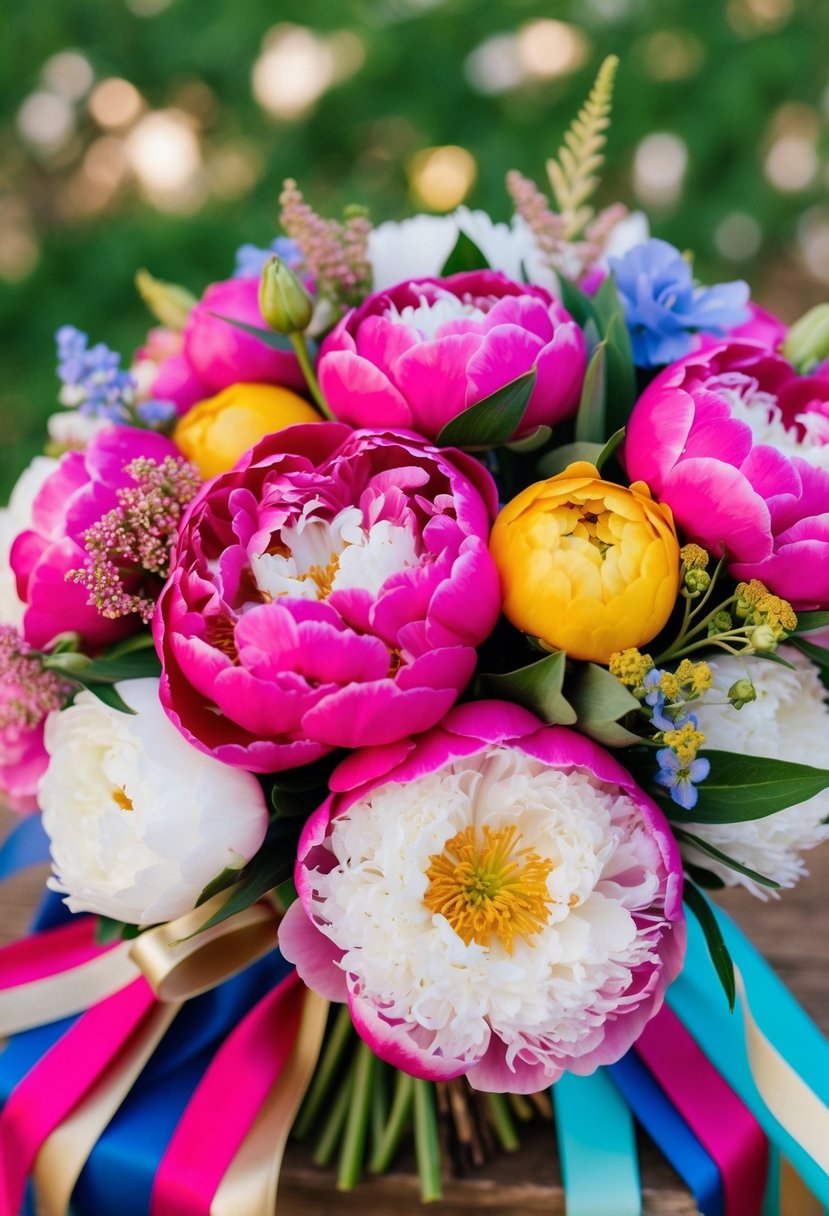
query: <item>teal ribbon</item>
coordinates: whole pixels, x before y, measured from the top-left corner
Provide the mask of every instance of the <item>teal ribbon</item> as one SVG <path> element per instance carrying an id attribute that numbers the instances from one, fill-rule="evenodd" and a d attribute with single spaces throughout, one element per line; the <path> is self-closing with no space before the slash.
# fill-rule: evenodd
<path id="1" fill-rule="evenodd" d="M 769 1111 L 754 1082 L 748 1060 L 742 1016 L 739 1007 L 730 1015 L 714 973 L 703 934 L 694 918 L 689 918 L 688 946 L 684 970 L 668 991 L 668 1002 L 714 1064 L 754 1114 L 774 1145 L 792 1164 L 812 1192 L 824 1206 L 829 1206 L 829 1178 Z M 829 1043 L 759 953 L 726 914 L 710 903 L 730 953 L 742 976 L 751 1012 L 760 1029 L 790 1066 L 799 1074 L 823 1102 L 829 1104 Z"/>
<path id="2" fill-rule="evenodd" d="M 556 1129 L 566 1200 L 566 1216 L 642 1216 L 642 1198 L 633 1120 L 630 1110 L 605 1071 L 601 1069 L 591 1076 L 583 1077 L 566 1074 L 551 1088 L 556 1117 Z"/>

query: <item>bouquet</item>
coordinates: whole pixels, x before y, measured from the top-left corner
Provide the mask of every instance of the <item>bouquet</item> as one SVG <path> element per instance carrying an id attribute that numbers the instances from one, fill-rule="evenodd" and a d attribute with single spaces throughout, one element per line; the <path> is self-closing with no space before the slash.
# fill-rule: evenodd
<path id="1" fill-rule="evenodd" d="M 336 1161 L 340 1188 L 388 1167 L 411 1123 L 424 1200 L 439 1198 L 441 1171 L 515 1148 L 523 1119 L 555 1117 L 569 1205 L 582 1193 L 607 1216 L 639 1202 L 630 1112 L 647 1126 L 709 1213 L 758 1213 L 779 1150 L 827 1204 L 825 1042 L 705 891 L 738 883 L 767 900 L 805 873 L 803 854 L 828 837 L 829 305 L 789 328 L 751 302 L 746 283 L 698 284 L 690 261 L 619 204 L 594 209 L 616 61 L 608 60 L 547 171 L 552 199 L 517 171 L 506 178 L 515 213 L 509 225 L 467 210 L 373 226 L 361 209 L 322 219 L 288 180 L 273 248 L 242 247 L 235 275 L 195 296 L 141 271 L 137 286 L 158 323 L 130 363 L 67 324 L 57 335 L 61 411 L 50 420 L 48 450 L 22 473 L 0 524 L 0 789 L 24 817 L 0 856 L 0 871 L 49 852 L 51 897 L 31 938 L 0 953 L 0 1031 L 12 1036 L 0 1069 L 0 1214 L 18 1213 L 30 1173 L 48 1212 L 112 1210 L 120 1170 L 135 1178 L 125 1203 L 134 1213 L 270 1212 L 288 1133 L 310 1141 L 318 1163 Z M 136 1165 L 136 1135 L 152 1164 Z M 617 1170 L 597 1168 L 615 1146 Z"/>

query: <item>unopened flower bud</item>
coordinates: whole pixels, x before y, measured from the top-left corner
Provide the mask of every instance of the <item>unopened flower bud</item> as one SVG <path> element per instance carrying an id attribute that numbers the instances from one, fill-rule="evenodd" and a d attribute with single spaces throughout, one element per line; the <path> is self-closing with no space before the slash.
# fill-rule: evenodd
<path id="1" fill-rule="evenodd" d="M 809 310 L 796 322 L 792 325 L 783 344 L 783 355 L 801 372 L 808 372 L 829 357 L 829 303 L 824 303 Z"/>
<path id="2" fill-rule="evenodd" d="M 762 652 L 774 651 L 777 647 L 778 641 L 778 633 L 773 627 L 767 624 L 762 624 L 755 627 L 749 637 L 750 644 L 754 650 Z"/>
<path id="3" fill-rule="evenodd" d="M 684 587 L 692 597 L 694 597 L 705 592 L 711 584 L 711 576 L 705 570 L 695 567 L 686 570 L 684 576 Z"/>
<path id="4" fill-rule="evenodd" d="M 303 332 L 311 322 L 313 311 L 313 301 L 296 276 L 281 259 L 274 255 L 265 264 L 260 281 L 259 302 L 261 313 L 267 323 L 274 332 L 288 335 Z"/>
<path id="5" fill-rule="evenodd" d="M 729 689 L 727 694 L 729 700 L 734 708 L 739 710 L 746 704 L 756 700 L 757 696 L 756 690 L 750 678 L 745 677 L 736 681 Z"/>
<path id="6" fill-rule="evenodd" d="M 715 614 L 709 623 L 707 633 L 709 637 L 727 632 L 732 628 L 733 624 L 730 613 L 726 610 L 722 609 Z"/>
<path id="7" fill-rule="evenodd" d="M 135 282 L 145 304 L 156 319 L 166 328 L 177 332 L 183 329 L 192 310 L 198 302 L 196 298 L 184 288 L 175 284 L 158 280 L 145 269 L 141 269 L 136 274 Z"/>

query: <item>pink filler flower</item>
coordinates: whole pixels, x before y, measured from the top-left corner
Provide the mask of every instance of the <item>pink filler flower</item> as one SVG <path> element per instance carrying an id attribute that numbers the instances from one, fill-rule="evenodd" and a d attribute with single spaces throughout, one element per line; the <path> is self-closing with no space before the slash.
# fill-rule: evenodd
<path id="1" fill-rule="evenodd" d="M 32 647 L 46 647 L 58 633 L 75 630 L 90 646 L 103 646 L 134 630 L 138 622 L 134 619 L 107 620 L 90 602 L 87 588 L 65 579 L 68 572 L 83 567 L 87 556 L 83 540 L 86 530 L 117 505 L 117 490 L 135 484 L 124 468 L 138 457 L 147 457 L 158 462 L 180 455 L 173 442 L 160 434 L 127 426 L 112 426 L 99 430 L 84 450 L 67 452 L 42 485 L 33 503 L 32 528 L 19 534 L 11 546 L 10 563 L 17 581 L 18 594 L 26 606 L 23 622 L 23 634 Z"/>
<path id="2" fill-rule="evenodd" d="M 340 423 L 291 426 L 261 441 L 234 469 L 208 483 L 190 506 L 153 625 L 163 668 L 161 698 L 173 722 L 193 742 L 225 762 L 265 773 L 312 761 L 332 748 L 389 742 L 434 725 L 450 707 L 473 674 L 476 648 L 494 628 L 500 604 L 497 575 L 487 550 L 488 531 L 497 505 L 494 483 L 479 463 L 459 452 L 443 452 L 415 435 L 351 430 Z"/>
<path id="3" fill-rule="evenodd" d="M 634 408 L 627 429 L 623 459 L 630 477 L 647 483 L 655 497 L 668 504 L 685 535 L 715 553 L 727 552 L 729 572 L 738 579 L 759 578 L 774 592 L 803 610 L 829 607 L 829 376 L 800 376 L 786 359 L 754 341 L 728 341 L 714 344 L 671 365 L 653 380 Z"/>
<path id="4" fill-rule="evenodd" d="M 337 417 L 356 426 L 388 426 L 412 429 L 433 439 L 452 418 L 532 368 L 538 372 L 530 403 L 515 437 L 527 435 L 541 425 L 553 425 L 575 412 L 585 370 L 585 347 L 581 331 L 562 305 L 541 287 L 517 284 L 496 271 L 475 271 L 440 279 L 412 280 L 370 297 L 358 308 L 347 313 L 323 343 L 317 371 L 323 393 Z"/>
<path id="5" fill-rule="evenodd" d="M 523 708 L 501 702 L 475 702 L 455 708 L 438 727 L 418 739 L 354 753 L 332 773 L 330 798 L 309 818 L 299 843 L 295 880 L 299 896 L 280 926 L 280 949 L 311 988 L 332 1001 L 347 1001 L 356 1030 L 381 1058 L 415 1076 L 442 1081 L 463 1074 L 481 1090 L 531 1092 L 546 1088 L 566 1070 L 582 1075 L 621 1058 L 662 1004 L 665 990 L 681 969 L 685 940 L 680 857 L 666 819 L 617 761 L 592 741 L 564 728 L 544 726 Z"/>

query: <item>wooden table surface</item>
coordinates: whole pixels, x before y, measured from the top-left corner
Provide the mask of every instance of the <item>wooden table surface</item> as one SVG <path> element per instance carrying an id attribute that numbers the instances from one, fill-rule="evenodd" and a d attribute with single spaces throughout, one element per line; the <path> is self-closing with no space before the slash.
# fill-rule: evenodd
<path id="1" fill-rule="evenodd" d="M 741 890 L 722 892 L 717 898 L 749 935 L 825 1033 L 829 1034 L 829 845 L 810 856 L 811 875 L 777 901 L 762 903 Z M 477 1209 L 489 1216 L 515 1216 L 543 1212 L 550 1216 L 565 1216 L 552 1129 L 548 1125 L 534 1124 L 522 1130 L 522 1144 L 517 1154 L 503 1155 L 469 1179 L 445 1181 L 443 1204 L 433 1209 L 442 1216 L 467 1216 Z M 391 1173 L 380 1179 L 367 1179 L 350 1195 L 335 1192 L 332 1175 L 313 1166 L 305 1149 L 291 1146 L 288 1151 L 280 1185 L 279 1216 L 336 1216 L 361 1213 L 365 1216 L 412 1216 L 423 1211 L 419 1203 L 417 1181 L 411 1159 L 404 1155 Z M 640 1137 L 640 1152 L 645 1216 L 693 1216 L 697 1209 L 683 1184 L 646 1137 Z M 16 876 L 0 886 L 0 944 L 25 933 L 27 919 L 42 887 L 44 869 Z M 0 809 L 0 834 L 4 833 L 11 818 Z"/>

